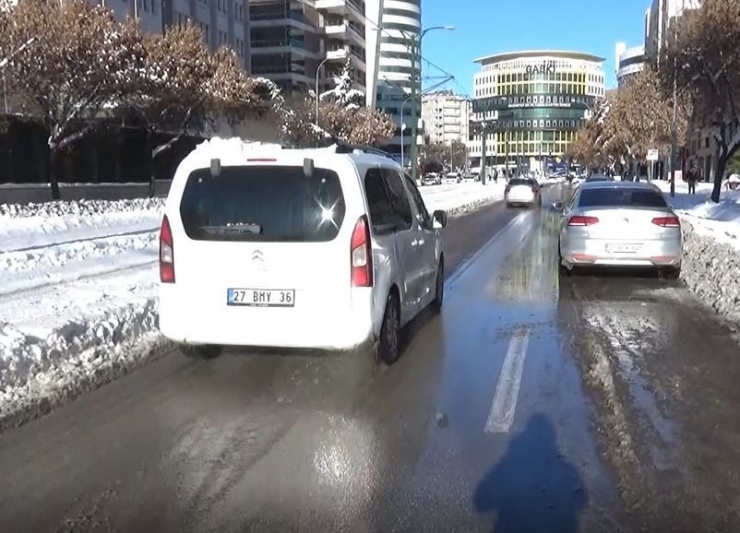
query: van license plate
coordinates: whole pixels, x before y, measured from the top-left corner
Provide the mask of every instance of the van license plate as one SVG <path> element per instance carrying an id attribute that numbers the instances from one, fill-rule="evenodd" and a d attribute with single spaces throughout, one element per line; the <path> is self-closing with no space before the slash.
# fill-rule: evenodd
<path id="1" fill-rule="evenodd" d="M 606 253 L 634 253 L 639 252 L 642 248 L 641 244 L 613 244 L 606 244 Z"/>
<path id="2" fill-rule="evenodd" d="M 227 292 L 227 305 L 238 306 L 265 307 L 294 307 L 295 299 L 295 290 L 285 290 L 247 289 L 242 289 L 230 288 Z"/>

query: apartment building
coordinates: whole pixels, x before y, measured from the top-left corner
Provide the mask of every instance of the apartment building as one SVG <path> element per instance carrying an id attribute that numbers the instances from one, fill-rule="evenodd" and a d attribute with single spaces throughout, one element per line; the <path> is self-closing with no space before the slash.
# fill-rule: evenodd
<path id="1" fill-rule="evenodd" d="M 252 74 L 272 79 L 287 92 L 314 90 L 318 73 L 319 90 L 323 91 L 333 87 L 333 81 L 349 61 L 354 88 L 367 93 L 375 90 L 367 75 L 365 7 L 364 0 L 251 0 L 249 10 L 251 33 Z"/>
<path id="2" fill-rule="evenodd" d="M 425 130 L 425 141 L 431 143 L 441 143 L 448 144 L 454 142 L 468 143 L 469 133 L 469 116 L 471 107 L 470 100 L 463 96 L 457 95 L 450 91 L 442 91 L 422 96 L 422 109 L 421 114 Z"/>
<path id="3" fill-rule="evenodd" d="M 158 33 L 163 32 L 166 27 L 177 24 L 183 24 L 188 20 L 192 20 L 200 26 L 204 34 L 204 40 L 213 52 L 223 45 L 227 45 L 235 50 L 243 66 L 248 71 L 250 67 L 249 18 L 247 14 L 247 0 L 98 0 L 99 4 L 111 9 L 119 20 L 130 18 L 138 18 L 141 25 L 147 32 Z"/>

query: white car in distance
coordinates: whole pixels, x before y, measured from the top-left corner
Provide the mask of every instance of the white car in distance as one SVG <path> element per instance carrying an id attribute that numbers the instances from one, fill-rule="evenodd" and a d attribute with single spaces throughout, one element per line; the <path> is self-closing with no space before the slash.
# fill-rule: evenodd
<path id="1" fill-rule="evenodd" d="M 369 343 L 380 360 L 392 364 L 399 355 L 399 330 L 429 305 L 441 309 L 444 293 L 444 249 L 441 231 L 448 221 L 444 211 L 429 214 L 416 184 L 391 158 L 365 153 L 339 154 L 327 149 L 307 150 L 277 150 L 244 158 L 226 152 L 210 154 L 211 159 L 189 155 L 177 169 L 168 197 L 161 229 L 160 252 L 159 327 L 164 336 L 180 344 L 185 355 L 207 358 L 218 355 L 223 346 L 234 346 L 349 350 Z"/>

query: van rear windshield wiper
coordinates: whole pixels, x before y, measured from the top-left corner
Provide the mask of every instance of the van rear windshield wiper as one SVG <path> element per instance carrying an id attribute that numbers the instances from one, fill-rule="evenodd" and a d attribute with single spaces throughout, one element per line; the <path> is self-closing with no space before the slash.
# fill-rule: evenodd
<path id="1" fill-rule="evenodd" d="M 225 236 L 230 235 L 238 235 L 242 234 L 259 235 L 262 231 L 262 226 L 258 224 L 246 224 L 238 223 L 236 224 L 230 224 L 211 226 L 201 226 L 197 229 L 206 233 Z"/>

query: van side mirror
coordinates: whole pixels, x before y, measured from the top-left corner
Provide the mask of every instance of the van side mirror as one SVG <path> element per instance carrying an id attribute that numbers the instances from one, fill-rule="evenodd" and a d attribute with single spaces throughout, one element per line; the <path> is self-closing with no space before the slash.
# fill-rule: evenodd
<path id="1" fill-rule="evenodd" d="M 441 210 L 437 210 L 433 212 L 433 217 L 434 225 L 435 229 L 440 229 L 446 227 L 447 223 L 447 215 L 445 211 Z"/>
<path id="2" fill-rule="evenodd" d="M 564 211 L 565 207 L 564 203 L 561 201 L 557 201 L 552 204 L 552 208 L 554 211 L 561 212 L 561 213 Z"/>

